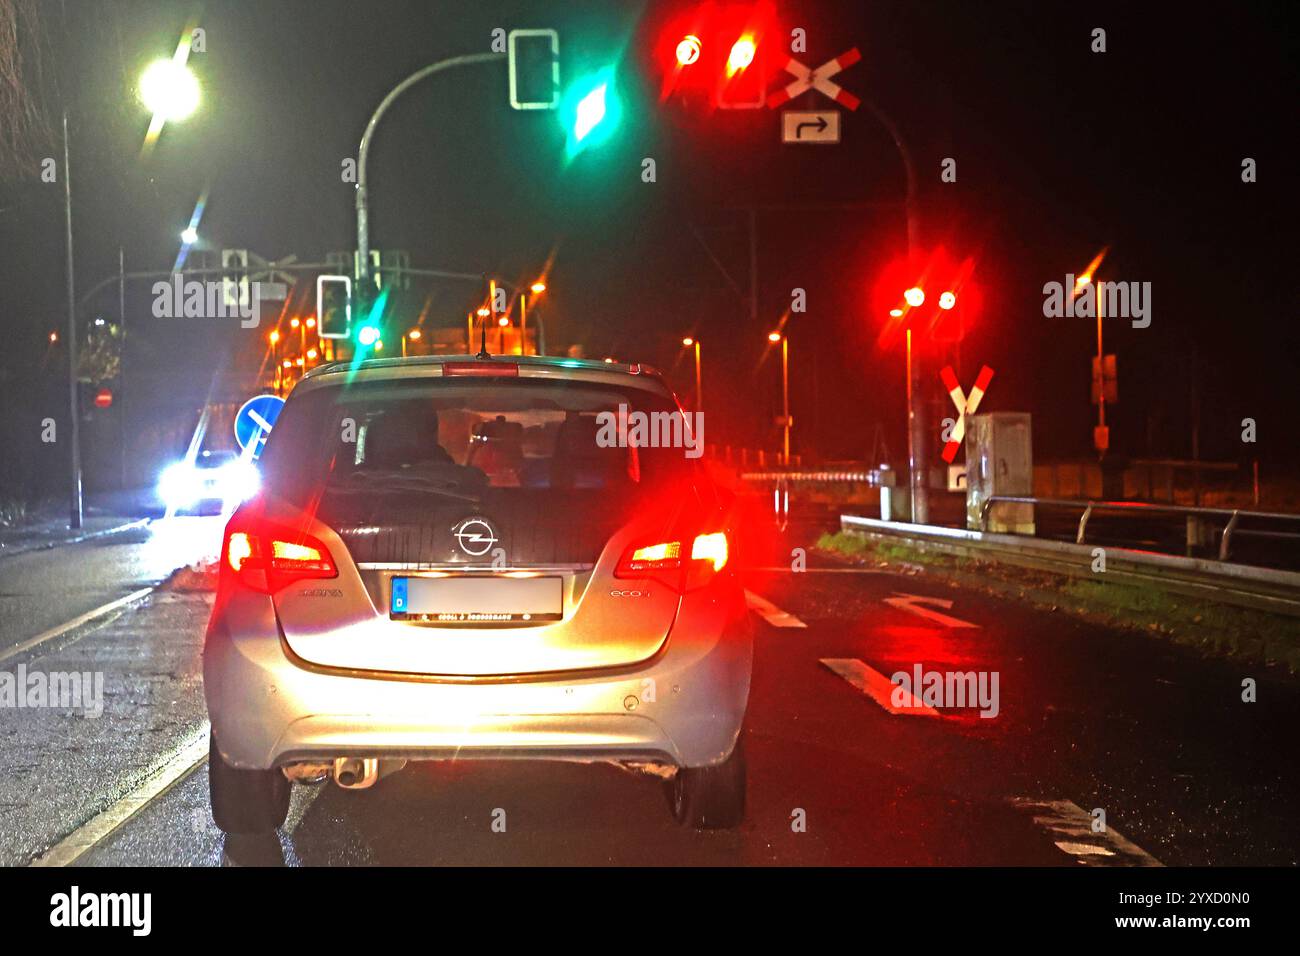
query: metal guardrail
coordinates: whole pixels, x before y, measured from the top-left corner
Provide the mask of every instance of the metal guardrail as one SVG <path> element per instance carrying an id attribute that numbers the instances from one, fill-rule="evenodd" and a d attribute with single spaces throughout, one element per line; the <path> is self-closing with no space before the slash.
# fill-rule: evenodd
<path id="1" fill-rule="evenodd" d="M 1190 523 L 1203 517 L 1225 518 L 1218 551 L 1218 561 L 1225 562 L 1229 560 L 1233 535 L 1300 540 L 1300 515 L 1283 513 L 1132 502 L 1038 498 L 1026 496 L 989 496 L 981 506 L 980 528 L 987 532 L 990 507 L 996 502 L 1031 505 L 1035 507 L 1082 508 L 1077 528 L 1075 543 L 1081 545 L 1085 543 L 1088 524 L 1095 511 L 1137 517 L 1174 515 L 1184 517 L 1189 523 L 1188 541 L 1193 540 Z M 1279 521 L 1296 523 L 1297 531 L 1276 531 L 1238 527 L 1243 518 L 1249 520 Z"/>
<path id="2" fill-rule="evenodd" d="M 1106 570 L 1101 575 L 1093 571 L 1095 557 L 1091 546 L 1024 536 L 928 525 L 918 525 L 842 514 L 841 528 L 879 538 L 904 538 L 943 553 L 1094 580 L 1102 577 L 1140 586 L 1157 587 L 1170 592 L 1300 618 L 1300 573 L 1112 546 L 1106 547 Z"/>

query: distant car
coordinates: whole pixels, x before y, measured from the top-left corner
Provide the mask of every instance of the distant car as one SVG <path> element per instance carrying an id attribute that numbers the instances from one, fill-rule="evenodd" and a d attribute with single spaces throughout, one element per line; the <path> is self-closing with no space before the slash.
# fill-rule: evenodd
<path id="1" fill-rule="evenodd" d="M 262 492 L 233 515 L 225 531 L 218 594 L 206 637 L 203 680 L 212 729 L 209 777 L 213 819 L 227 833 L 271 832 L 286 819 L 291 782 L 333 781 L 346 788 L 366 788 L 411 760 L 534 759 L 641 764 L 665 779 L 670 812 L 684 826 L 733 827 L 743 818 L 746 780 L 741 734 L 751 680 L 752 634 L 732 547 L 734 534 L 722 494 L 684 449 L 610 440 L 609 424 L 621 410 L 681 420 L 683 413 L 660 375 L 643 367 L 538 357 L 420 357 L 321 367 L 307 374 L 292 393 L 261 456 Z"/>
<path id="2" fill-rule="evenodd" d="M 198 453 L 193 462 L 182 460 L 169 465 L 161 474 L 158 484 L 158 495 L 165 507 L 174 512 L 201 509 L 206 505 L 229 503 L 233 506 L 255 495 L 260 484 L 256 465 L 242 460 L 237 451 L 204 449 Z"/>

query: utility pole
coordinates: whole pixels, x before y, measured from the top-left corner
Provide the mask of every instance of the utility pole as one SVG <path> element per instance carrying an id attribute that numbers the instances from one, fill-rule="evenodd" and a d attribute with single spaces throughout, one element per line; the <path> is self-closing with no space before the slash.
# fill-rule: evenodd
<path id="1" fill-rule="evenodd" d="M 62 113 L 64 198 L 65 202 L 66 280 L 68 311 L 67 343 L 70 423 L 70 494 L 69 525 L 70 529 L 81 529 L 83 520 L 82 482 L 79 427 L 80 411 L 77 372 L 78 361 L 74 273 L 69 134 L 67 107 L 65 102 Z"/>
<path id="2" fill-rule="evenodd" d="M 791 425 L 789 399 L 788 336 L 782 333 L 782 370 L 783 392 L 783 463 L 787 468 L 790 464 L 790 439 Z"/>
<path id="3" fill-rule="evenodd" d="M 119 341 L 118 392 L 118 410 L 120 427 L 119 442 L 121 487 L 124 492 L 127 487 L 127 435 L 128 431 L 125 378 L 127 341 L 126 334 L 124 248 L 119 245 Z"/>

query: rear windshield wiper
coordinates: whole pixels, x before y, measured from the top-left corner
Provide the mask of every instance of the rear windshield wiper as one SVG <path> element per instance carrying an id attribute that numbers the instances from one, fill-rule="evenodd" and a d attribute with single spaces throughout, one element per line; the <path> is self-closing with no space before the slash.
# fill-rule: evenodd
<path id="1" fill-rule="evenodd" d="M 362 493 L 373 494 L 405 493 L 430 494 L 475 503 L 481 502 L 481 495 L 460 490 L 459 483 L 448 479 L 394 469 L 354 472 L 349 476 L 326 486 L 329 492 L 350 495 Z"/>

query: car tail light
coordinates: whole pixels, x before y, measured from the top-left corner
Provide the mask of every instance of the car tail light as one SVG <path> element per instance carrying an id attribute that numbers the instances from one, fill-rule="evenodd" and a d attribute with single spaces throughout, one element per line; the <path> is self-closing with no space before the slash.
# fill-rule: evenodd
<path id="1" fill-rule="evenodd" d="M 458 362 L 442 363 L 443 376 L 513 377 L 517 377 L 519 373 L 519 367 L 517 363 L 513 363 L 488 360 L 472 362 Z"/>
<path id="2" fill-rule="evenodd" d="M 643 578 L 657 580 L 680 592 L 694 589 L 708 584 L 727 564 L 729 556 L 728 537 L 723 531 L 696 535 L 695 538 L 654 543 L 635 544 L 627 548 L 615 570 L 615 578 Z"/>
<path id="3" fill-rule="evenodd" d="M 275 593 L 296 580 L 312 578 L 337 578 L 338 570 L 325 544 L 315 537 L 294 528 L 246 517 L 237 511 L 227 526 L 222 552 L 221 575 L 232 575 L 244 586 L 263 593 Z"/>

